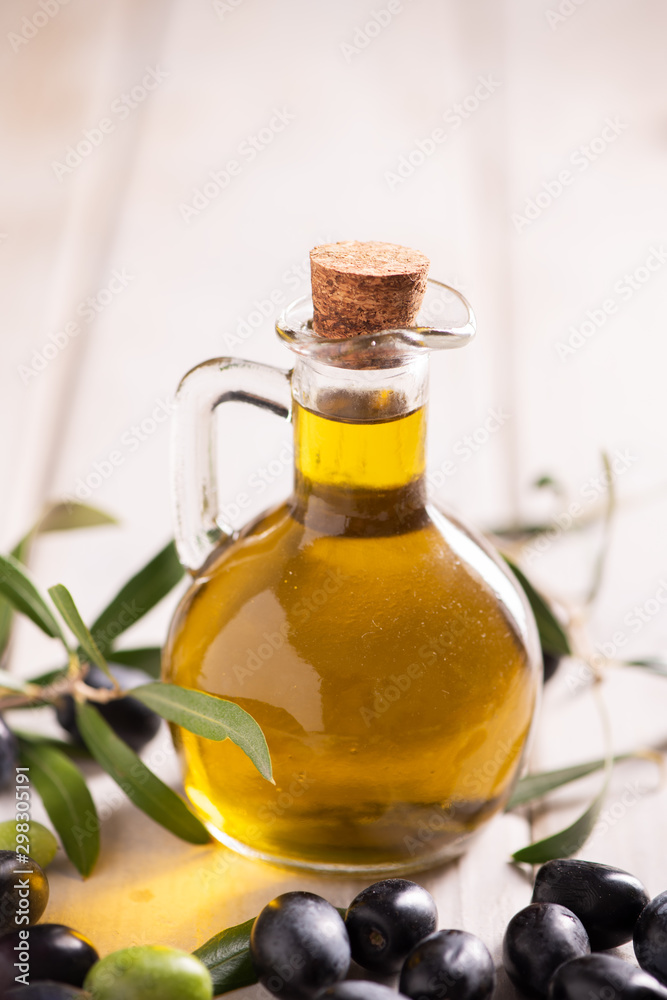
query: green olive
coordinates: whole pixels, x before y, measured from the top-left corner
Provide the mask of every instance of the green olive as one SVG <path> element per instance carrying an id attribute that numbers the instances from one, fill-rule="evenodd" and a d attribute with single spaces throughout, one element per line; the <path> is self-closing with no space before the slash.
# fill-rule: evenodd
<path id="1" fill-rule="evenodd" d="M 91 993 L 93 1000 L 211 1000 L 213 993 L 212 981 L 208 970 L 198 959 L 184 951 L 162 946 L 137 946 L 116 951 L 98 962 L 90 969 L 83 988 Z"/>
<path id="2" fill-rule="evenodd" d="M 0 850 L 16 851 L 18 842 L 25 847 L 30 857 L 34 859 L 43 870 L 51 863 L 57 851 L 58 843 L 52 832 L 41 823 L 31 820 L 28 825 L 29 829 L 27 833 L 19 834 L 17 830 L 17 822 L 13 820 L 0 822 Z M 27 825 L 22 822 L 18 824 L 22 829 Z"/>

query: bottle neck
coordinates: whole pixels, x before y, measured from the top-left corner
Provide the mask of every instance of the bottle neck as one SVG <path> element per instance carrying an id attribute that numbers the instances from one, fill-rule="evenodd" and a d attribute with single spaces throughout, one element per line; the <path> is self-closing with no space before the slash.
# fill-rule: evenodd
<path id="1" fill-rule="evenodd" d="M 308 525 L 331 534 L 387 535 L 410 531 L 424 522 L 427 371 L 427 358 L 418 358 L 403 366 L 389 369 L 357 370 L 330 367 L 300 358 L 293 375 L 295 466 L 295 516 Z"/>

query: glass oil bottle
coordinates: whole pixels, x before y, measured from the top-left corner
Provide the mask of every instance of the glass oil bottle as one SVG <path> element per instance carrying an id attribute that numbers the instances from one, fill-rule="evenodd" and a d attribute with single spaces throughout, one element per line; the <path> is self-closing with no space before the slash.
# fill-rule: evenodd
<path id="1" fill-rule="evenodd" d="M 465 300 L 448 287 L 429 281 L 427 300 L 455 299 L 464 309 L 464 322 L 450 329 L 435 328 L 422 318 L 428 261 L 419 253 L 389 244 L 341 243 L 318 248 L 312 253 L 313 299 L 296 303 L 278 323 L 278 333 L 296 357 L 291 372 L 226 357 L 205 363 L 186 376 L 179 393 L 175 448 L 177 538 L 182 559 L 194 572 L 194 581 L 174 616 L 164 657 L 164 679 L 232 700 L 252 714 L 264 731 L 272 758 L 275 787 L 263 779 L 239 747 L 180 732 L 187 794 L 215 837 L 238 851 L 282 864 L 322 870 L 377 873 L 417 870 L 458 854 L 471 836 L 505 805 L 520 770 L 540 685 L 540 658 L 535 625 L 522 591 L 501 559 L 478 534 L 428 501 L 426 484 L 427 379 L 429 351 L 464 344 L 474 333 L 474 318 Z M 235 533 L 218 518 L 214 409 L 232 398 L 264 407 L 292 421 L 294 432 L 294 489 L 289 498 Z"/>

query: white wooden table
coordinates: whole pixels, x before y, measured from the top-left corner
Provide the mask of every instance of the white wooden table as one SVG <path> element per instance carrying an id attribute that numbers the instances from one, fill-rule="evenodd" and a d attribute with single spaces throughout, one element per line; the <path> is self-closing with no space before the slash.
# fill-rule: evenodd
<path id="1" fill-rule="evenodd" d="M 258 299 L 287 302 L 307 290 L 303 262 L 311 245 L 330 239 L 384 239 L 419 247 L 432 258 L 432 274 L 461 288 L 477 309 L 480 335 L 472 348 L 433 361 L 430 455 L 434 471 L 456 461 L 438 495 L 482 526 L 544 515 L 546 500 L 529 485 L 545 471 L 559 476 L 587 516 L 607 492 L 597 484 L 600 448 L 620 457 L 616 486 L 621 502 L 608 571 L 590 628 L 594 643 L 624 634 L 623 654 L 659 653 L 667 644 L 667 617 L 661 604 L 637 625 L 635 607 L 652 608 L 667 566 L 665 519 L 665 312 L 667 308 L 667 67 L 664 57 L 667 11 L 659 0 L 587 0 L 560 14 L 556 0 L 405 0 L 380 33 L 366 27 L 381 4 L 253 0 L 52 0 L 48 7 L 7 0 L 0 11 L 2 171 L 0 226 L 1 337 L 0 544 L 8 550 L 47 500 L 72 495 L 118 450 L 123 460 L 85 498 L 121 517 L 122 526 L 42 539 L 31 569 L 44 586 L 64 581 L 89 618 L 170 535 L 167 419 L 159 421 L 182 374 L 200 359 L 230 353 L 288 366 L 268 317 L 258 329 L 248 326 Z M 47 916 L 87 932 L 102 952 L 133 943 L 161 942 L 191 949 L 225 926 L 247 919 L 281 890 L 307 887 L 343 906 L 361 883 L 302 876 L 237 858 L 222 849 L 185 847 L 118 798 L 109 779 L 94 778 L 95 797 L 106 809 L 99 868 L 84 884 L 62 856 L 50 870 L 52 897 Z M 442 924 L 479 933 L 497 957 L 506 921 L 530 899 L 530 879 L 507 862 L 511 851 L 556 829 L 581 812 L 600 783 L 597 776 L 554 795 L 557 807 L 498 818 L 462 860 L 422 879 L 436 895 Z M 645 880 L 652 895 L 667 887 L 667 797 L 651 764 L 622 764 L 612 780 L 604 823 L 581 856 L 625 867 Z M 537 771 L 600 756 L 603 740 L 590 692 L 573 661 L 565 665 L 544 698 L 531 764 Z M 667 682 L 640 673 L 615 671 L 603 687 L 618 751 L 667 741 Z M 584 592 L 598 540 L 595 531 L 558 538 L 529 563 L 536 581 L 571 598 Z M 230 424 L 230 446 L 238 471 L 229 499 L 279 450 L 287 430 L 249 414 L 246 437 Z M 13 651 L 14 668 L 29 675 L 53 663 L 53 651 L 32 627 L 20 625 Z M 133 630 L 132 644 L 161 642 L 174 600 Z M 492 410 L 503 413 L 502 427 L 466 458 L 459 443 L 482 426 Z M 163 776 L 177 784 L 177 768 L 164 732 L 146 752 Z M 255 502 L 258 509 L 287 491 L 288 473 Z M 263 136 L 252 160 L 244 142 Z M 230 159 L 241 164 L 234 176 L 224 175 Z"/>

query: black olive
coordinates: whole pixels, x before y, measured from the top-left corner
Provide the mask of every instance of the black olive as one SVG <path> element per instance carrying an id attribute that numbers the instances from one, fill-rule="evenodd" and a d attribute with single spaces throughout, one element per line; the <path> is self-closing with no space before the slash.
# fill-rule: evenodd
<path id="1" fill-rule="evenodd" d="M 507 972 L 513 983 L 532 997 L 546 997 L 549 980 L 558 967 L 564 962 L 591 952 L 587 934 L 578 917 L 568 909 L 558 904 L 545 902 L 531 904 L 516 914 L 511 920 L 506 931 L 503 944 L 503 961 Z"/>
<path id="2" fill-rule="evenodd" d="M 543 678 L 545 683 L 549 681 L 555 674 L 562 660 L 562 656 L 559 654 L 542 650 L 543 666 Z"/>
<path id="3" fill-rule="evenodd" d="M 49 886 L 47 878 L 39 865 L 32 859 L 12 851 L 4 851 L 0 852 L 0 934 L 25 928 L 39 920 L 45 910 L 49 897 Z"/>
<path id="4" fill-rule="evenodd" d="M 444 996 L 449 1000 L 487 1000 L 493 993 L 496 981 L 495 967 L 491 955 L 482 941 L 474 935 L 460 930 L 443 930 L 429 935 L 412 950 L 404 963 L 400 978 L 399 988 L 401 992 L 414 1000 L 441 1000 Z"/>
<path id="5" fill-rule="evenodd" d="M 631 940 L 638 917 L 649 900 L 645 887 L 636 877 L 625 871 L 605 865 L 576 859 L 552 860 L 543 865 L 537 873 L 532 902 L 546 902 L 559 903 L 572 911 L 580 919 L 588 934 L 592 950 L 604 950 L 616 947 Z"/>
<path id="6" fill-rule="evenodd" d="M 637 922 L 634 933 L 634 949 L 638 962 L 642 968 L 660 981 L 663 985 L 667 985 L 667 892 L 663 892 L 650 901 L 642 912 Z"/>
<path id="7" fill-rule="evenodd" d="M 654 978 L 642 970 L 615 956 L 603 954 L 593 954 L 580 957 L 562 964 L 552 978 L 549 988 L 549 1000 L 601 1000 L 617 998 L 627 1000 L 667 1000 L 667 990 Z"/>
<path id="8" fill-rule="evenodd" d="M 250 951 L 254 967 L 261 984 L 271 993 L 300 1000 L 312 997 L 327 987 L 344 978 L 350 965 L 350 945 L 343 921 L 338 911 L 320 896 L 307 892 L 289 892 L 279 896 L 264 907 L 253 924 L 250 940 Z"/>
<path id="9" fill-rule="evenodd" d="M 396 878 L 379 881 L 360 892 L 351 903 L 344 919 L 350 940 L 352 957 L 363 968 L 383 974 L 391 974 L 399 971 L 409 952 L 422 940 L 434 931 L 437 925 L 437 908 L 432 896 L 425 888 L 411 881 Z"/>
<path id="10" fill-rule="evenodd" d="M 96 704 L 97 709 L 118 736 L 122 739 L 134 750 L 138 752 L 156 735 L 160 726 L 160 717 L 140 701 L 129 696 L 111 701 L 106 704 Z M 56 713 L 59 724 L 69 733 L 76 742 L 82 743 L 77 725 L 74 702 L 71 696 L 67 695 L 61 698 L 56 707 Z M 112 689 L 112 683 L 102 670 L 93 665 L 84 679 L 87 685 L 97 689 Z"/>
<path id="11" fill-rule="evenodd" d="M 21 937 L 21 931 L 12 932 L 0 938 L 0 996 L 4 995 L 2 990 L 15 986 L 15 976 L 24 973 L 28 975 L 30 981 L 51 980 L 58 983 L 80 987 L 93 964 L 99 960 L 99 955 L 89 941 L 80 934 L 63 925 L 45 923 L 30 927 L 28 939 Z M 18 961 L 18 970 L 13 964 Z"/>

